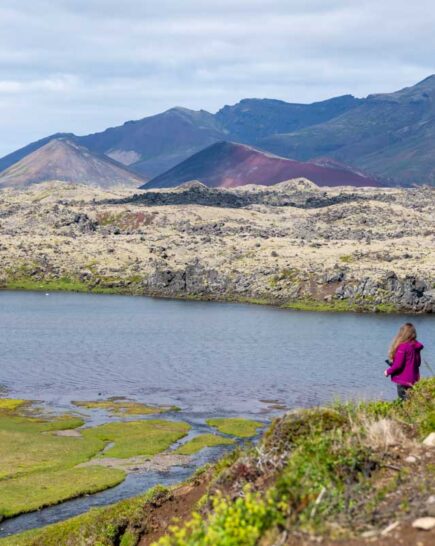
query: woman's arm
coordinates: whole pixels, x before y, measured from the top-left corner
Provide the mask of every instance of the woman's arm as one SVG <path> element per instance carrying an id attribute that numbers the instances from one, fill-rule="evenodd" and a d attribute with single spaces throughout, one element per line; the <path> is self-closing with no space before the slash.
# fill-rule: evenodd
<path id="1" fill-rule="evenodd" d="M 405 362 L 406 354 L 404 349 L 399 347 L 396 352 L 393 360 L 393 364 L 386 371 L 386 376 L 392 375 L 393 374 L 401 370 Z"/>

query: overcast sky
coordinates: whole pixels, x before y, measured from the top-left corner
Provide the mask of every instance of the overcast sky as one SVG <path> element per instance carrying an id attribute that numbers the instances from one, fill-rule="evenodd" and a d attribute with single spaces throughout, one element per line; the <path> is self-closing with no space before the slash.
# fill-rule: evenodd
<path id="1" fill-rule="evenodd" d="M 294 102 L 311 102 L 346 93 L 362 96 L 375 92 L 393 91 L 416 82 L 435 72 L 435 11 L 432 0 L 94 0 L 0 0 L 0 156 L 41 137 L 59 131 L 84 134 L 159 112 L 176 105 L 213 111 L 246 97 L 269 97 Z"/>

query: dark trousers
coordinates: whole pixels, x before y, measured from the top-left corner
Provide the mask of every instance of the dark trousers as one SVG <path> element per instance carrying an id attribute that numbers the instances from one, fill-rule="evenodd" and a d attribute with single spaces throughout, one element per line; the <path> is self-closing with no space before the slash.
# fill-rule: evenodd
<path id="1" fill-rule="evenodd" d="M 397 390 L 398 398 L 403 401 L 407 399 L 409 394 L 409 392 L 412 387 L 399 384 L 397 384 Z"/>

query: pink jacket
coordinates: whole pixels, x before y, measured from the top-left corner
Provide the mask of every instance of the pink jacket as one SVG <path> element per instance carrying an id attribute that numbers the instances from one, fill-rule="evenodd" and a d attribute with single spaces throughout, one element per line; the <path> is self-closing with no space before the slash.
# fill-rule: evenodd
<path id="1" fill-rule="evenodd" d="M 391 376 L 391 380 L 396 383 L 406 386 L 413 386 L 420 378 L 419 369 L 421 362 L 421 357 L 420 353 L 424 346 L 416 340 L 403 343 L 399 345 L 396 351 L 392 365 L 387 370 L 387 375 Z"/>

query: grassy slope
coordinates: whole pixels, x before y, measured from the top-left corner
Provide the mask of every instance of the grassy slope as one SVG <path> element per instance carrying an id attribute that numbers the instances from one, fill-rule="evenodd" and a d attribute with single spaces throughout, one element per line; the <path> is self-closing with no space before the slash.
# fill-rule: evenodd
<path id="1" fill-rule="evenodd" d="M 410 400 L 403 404 L 378 402 L 355 405 L 347 404 L 331 408 L 308 410 L 277 419 L 265 436 L 260 451 L 246 455 L 230 469 L 206 501 L 207 509 L 200 513 L 193 513 L 192 519 L 160 539 L 157 546 L 255 546 L 261 538 L 262 546 L 276 544 L 282 537 L 294 532 L 341 537 L 348 537 L 379 524 L 384 524 L 380 507 L 387 495 L 413 479 L 412 473 L 405 467 L 391 477 L 384 469 L 391 463 L 391 446 L 411 445 L 435 429 L 435 378 L 420 382 Z M 433 466 L 426 464 L 418 486 L 418 496 L 428 498 L 435 481 Z M 400 498 L 394 509 L 394 518 L 406 517 L 412 510 L 407 498 Z M 231 483 L 231 495 L 224 494 L 227 483 Z M 269 487 L 259 486 L 265 481 L 273 484 Z"/>

